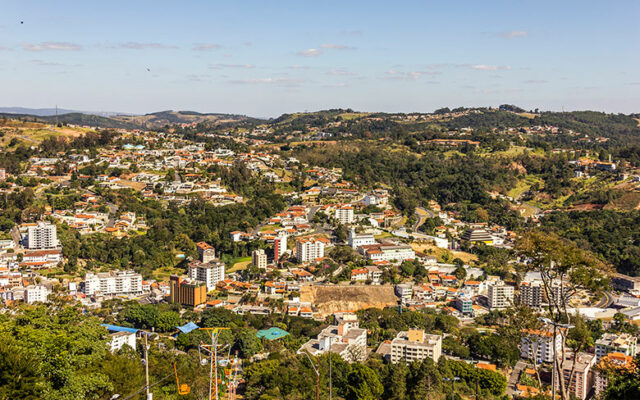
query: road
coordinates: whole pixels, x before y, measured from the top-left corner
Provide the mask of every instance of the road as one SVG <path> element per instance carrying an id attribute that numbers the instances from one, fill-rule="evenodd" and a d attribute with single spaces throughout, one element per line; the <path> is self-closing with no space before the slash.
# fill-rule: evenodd
<path id="1" fill-rule="evenodd" d="M 426 218 L 431 218 L 435 217 L 435 213 L 431 211 L 421 207 L 416 207 L 415 212 L 418 217 L 418 219 L 412 228 L 413 232 L 417 232 L 419 227 L 425 222 Z"/>
<path id="2" fill-rule="evenodd" d="M 605 292 L 603 297 L 599 302 L 594 305 L 594 307 L 601 308 L 607 308 L 613 304 L 614 300 L 614 299 L 613 295 L 609 292 Z"/>

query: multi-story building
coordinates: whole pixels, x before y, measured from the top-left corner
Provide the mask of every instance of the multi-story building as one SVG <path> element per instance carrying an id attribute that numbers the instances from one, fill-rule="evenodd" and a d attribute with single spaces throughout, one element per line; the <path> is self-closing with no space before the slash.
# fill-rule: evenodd
<path id="1" fill-rule="evenodd" d="M 555 354 L 560 354 L 562 347 L 562 337 L 560 333 L 556 334 L 555 339 L 552 331 L 544 330 L 528 330 L 521 340 L 520 349 L 521 357 L 525 359 L 533 360 L 537 363 L 551 363 L 553 360 L 555 345 Z"/>
<path id="2" fill-rule="evenodd" d="M 351 281 L 366 281 L 368 278 L 368 272 L 366 268 L 356 268 L 351 271 Z"/>
<path id="3" fill-rule="evenodd" d="M 60 245 L 57 238 L 57 233 L 56 226 L 52 224 L 43 222 L 38 222 L 37 224 L 28 227 L 27 234 L 26 247 L 30 249 L 39 249 L 37 250 L 54 249 Z"/>
<path id="4" fill-rule="evenodd" d="M 605 333 L 601 338 L 596 341 L 595 346 L 595 353 L 598 361 L 607 354 L 613 352 L 621 353 L 632 357 L 636 356 L 637 337 L 627 333 L 616 334 L 614 333 Z"/>
<path id="5" fill-rule="evenodd" d="M 520 288 L 520 294 L 519 299 L 521 304 L 531 307 L 537 308 L 541 307 L 543 301 L 544 295 L 543 297 L 544 290 L 543 285 L 541 281 L 536 281 L 526 282 L 526 281 L 521 283 Z"/>
<path id="6" fill-rule="evenodd" d="M 189 264 L 188 273 L 189 278 L 196 281 L 203 282 L 206 284 L 207 291 L 215 290 L 219 282 L 223 281 L 225 278 L 225 266 L 223 262 L 212 261 L 205 263 L 194 261 Z"/>
<path id="7" fill-rule="evenodd" d="M 198 281 L 186 281 L 177 276 L 170 276 L 170 302 L 192 307 L 196 307 L 206 302 L 207 287 L 205 283 Z"/>
<path id="8" fill-rule="evenodd" d="M 350 232 L 348 239 L 348 245 L 354 249 L 358 249 L 360 246 L 371 245 L 375 245 L 375 239 L 373 234 L 369 233 L 363 233 L 357 234 L 353 228 Z"/>
<path id="9" fill-rule="evenodd" d="M 252 252 L 252 264 L 256 267 L 260 269 L 266 269 L 267 267 L 267 256 L 264 250 L 262 249 L 257 249 Z"/>
<path id="10" fill-rule="evenodd" d="M 337 324 L 329 326 L 322 330 L 316 339 L 312 339 L 307 342 L 298 350 L 298 354 L 304 352 L 308 352 L 314 355 L 319 355 L 329 351 L 340 355 L 345 361 L 349 362 L 364 361 L 367 355 L 367 330 L 360 328 L 357 318 L 352 314 L 336 314 L 335 319 Z"/>
<path id="11" fill-rule="evenodd" d="M 421 361 L 427 358 L 431 358 L 434 362 L 438 362 L 441 355 L 442 341 L 442 335 L 425 334 L 424 330 L 400 331 L 391 343 L 391 354 L 390 359 L 393 364 L 402 361 L 409 363 L 417 360 Z"/>
<path id="12" fill-rule="evenodd" d="M 494 309 L 502 309 L 512 305 L 514 297 L 514 287 L 506 285 L 502 280 L 498 280 L 489 285 L 488 290 L 488 302 L 489 308 Z"/>
<path id="13" fill-rule="evenodd" d="M 394 289 L 395 293 L 400 299 L 403 305 L 412 299 L 413 291 L 413 285 L 409 284 L 397 284 Z"/>
<path id="14" fill-rule="evenodd" d="M 24 288 L 24 301 L 29 304 L 37 302 L 47 302 L 48 297 L 51 292 L 48 288 L 42 285 L 31 285 Z"/>
<path id="15" fill-rule="evenodd" d="M 98 274 L 88 273 L 85 275 L 84 290 L 85 294 L 89 296 L 99 293 L 106 296 L 117 295 L 125 295 L 138 294 L 142 293 L 142 279 L 141 275 L 132 271 L 116 271 L 118 272 L 96 273 Z"/>
<path id="16" fill-rule="evenodd" d="M 371 245 L 364 245 L 359 248 L 361 253 L 367 258 L 373 261 L 388 261 L 386 262 L 394 261 L 399 263 L 406 260 L 411 260 L 415 259 L 415 251 L 408 245 L 378 244 Z"/>
<path id="17" fill-rule="evenodd" d="M 456 308 L 463 314 L 468 316 L 472 316 L 473 314 L 473 303 L 471 298 L 464 296 L 460 296 L 456 298 L 455 303 Z"/>
<path id="18" fill-rule="evenodd" d="M 274 262 L 277 264 L 281 258 L 287 251 L 287 234 L 281 231 L 274 239 Z"/>
<path id="19" fill-rule="evenodd" d="M 136 348 L 136 334 L 132 332 L 124 331 L 117 331 L 119 332 L 114 332 L 109 335 L 111 339 L 110 344 L 109 342 L 111 352 L 115 352 L 121 349 L 125 345 L 129 346 L 135 350 Z"/>
<path id="20" fill-rule="evenodd" d="M 572 379 L 570 379 L 574 364 L 574 355 L 567 352 L 563 364 L 563 381 L 568 394 L 580 400 L 585 400 L 593 386 L 594 381 L 592 371 L 592 367 L 595 365 L 596 359 L 595 355 L 584 353 L 579 353 L 576 358 L 575 363 L 575 367 Z M 560 381 L 558 372 L 556 370 L 555 377 L 555 382 L 556 390 L 560 390 Z"/>
<path id="21" fill-rule="evenodd" d="M 299 262 L 304 263 L 309 262 L 313 262 L 324 257 L 324 252 L 327 240 L 322 238 L 305 237 L 307 238 L 299 238 L 296 243 L 296 257 Z"/>
<path id="22" fill-rule="evenodd" d="M 594 369 L 594 373 L 595 377 L 594 381 L 595 393 L 597 397 L 606 390 L 609 382 L 609 378 L 612 373 L 618 373 L 631 370 L 635 367 L 634 362 L 634 357 L 616 352 L 611 352 L 601 358 Z"/>
<path id="23" fill-rule="evenodd" d="M 335 219 L 341 224 L 349 224 L 353 223 L 354 219 L 354 211 L 352 205 L 342 205 L 344 206 L 337 207 L 335 211 Z"/>
<path id="24" fill-rule="evenodd" d="M 216 255 L 215 248 L 205 242 L 200 242 L 196 245 L 198 250 L 200 261 L 203 263 L 208 263 L 216 259 Z"/>

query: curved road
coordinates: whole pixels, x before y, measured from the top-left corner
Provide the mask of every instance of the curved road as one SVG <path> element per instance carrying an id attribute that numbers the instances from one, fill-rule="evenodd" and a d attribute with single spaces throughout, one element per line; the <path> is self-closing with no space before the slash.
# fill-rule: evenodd
<path id="1" fill-rule="evenodd" d="M 415 212 L 418 217 L 418 219 L 412 228 L 413 232 L 417 232 L 419 227 L 425 222 L 426 218 L 431 218 L 435 217 L 435 213 L 431 211 L 421 207 L 416 207 Z"/>
<path id="2" fill-rule="evenodd" d="M 594 305 L 594 307 L 599 308 L 607 308 L 613 304 L 614 300 L 614 299 L 613 295 L 609 292 L 605 292 L 603 297 L 599 302 Z"/>

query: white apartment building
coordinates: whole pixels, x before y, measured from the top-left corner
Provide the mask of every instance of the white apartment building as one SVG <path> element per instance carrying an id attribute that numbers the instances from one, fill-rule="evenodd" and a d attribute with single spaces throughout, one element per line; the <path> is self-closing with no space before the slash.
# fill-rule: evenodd
<path id="1" fill-rule="evenodd" d="M 349 224 L 353 223 L 354 219 L 354 211 L 352 205 L 342 205 L 344 206 L 337 207 L 335 211 L 335 218 L 339 223 L 343 224 Z"/>
<path id="2" fill-rule="evenodd" d="M 132 332 L 121 331 L 115 332 L 110 334 L 111 341 L 110 342 L 110 348 L 111 352 L 115 352 L 121 349 L 125 344 L 130 346 L 132 349 L 136 349 L 136 334 Z"/>
<path id="3" fill-rule="evenodd" d="M 331 325 L 322 330 L 316 339 L 312 339 L 301 346 L 297 353 L 308 352 L 312 355 L 316 356 L 329 351 L 338 354 L 347 362 L 364 361 L 367 356 L 367 330 L 359 328 L 359 324 L 356 316 L 352 314 L 335 314 L 336 325 Z"/>
<path id="4" fill-rule="evenodd" d="M 506 285 L 503 280 L 498 280 L 490 285 L 488 288 L 488 302 L 489 308 L 494 309 L 502 309 L 512 305 L 514 298 L 514 287 Z"/>
<path id="5" fill-rule="evenodd" d="M 257 249 L 252 252 L 252 264 L 256 267 L 260 269 L 266 269 L 267 267 L 267 256 L 263 249 Z"/>
<path id="6" fill-rule="evenodd" d="M 437 363 L 441 355 L 442 341 L 442 335 L 425 334 L 423 330 L 400 331 L 391 343 L 391 354 L 390 359 L 393 364 L 402 361 L 409 363 L 417 360 L 421 361 L 429 357 Z"/>
<path id="7" fill-rule="evenodd" d="M 542 330 L 530 330 L 527 335 L 522 337 L 520 347 L 521 358 L 531 360 L 535 360 L 536 363 L 550 363 L 553 361 L 554 347 L 555 346 L 556 355 L 561 353 L 562 347 L 562 337 L 560 333 L 557 333 L 554 341 L 553 333 L 552 331 Z"/>
<path id="8" fill-rule="evenodd" d="M 89 296 L 99 293 L 106 296 L 117 295 L 123 295 L 138 294 L 142 293 L 142 279 L 141 275 L 132 271 L 116 271 L 118 272 L 96 273 L 98 274 L 88 273 L 85 278 L 84 287 L 85 294 Z"/>
<path id="9" fill-rule="evenodd" d="M 403 304 L 411 300 L 413 295 L 413 285 L 409 284 L 397 284 L 394 289 L 395 294 L 400 298 Z"/>
<path id="10" fill-rule="evenodd" d="M 216 262 L 203 263 L 195 261 L 189 264 L 188 277 L 197 281 L 203 282 L 206 284 L 208 292 L 214 290 L 217 286 L 218 282 L 225 280 L 225 268 L 224 263 Z"/>
<path id="11" fill-rule="evenodd" d="M 541 281 L 533 281 L 529 282 L 525 281 L 520 284 L 520 304 L 526 305 L 530 307 L 537 308 L 541 307 L 544 298 L 543 294 L 544 290 L 543 285 Z"/>
<path id="12" fill-rule="evenodd" d="M 595 346 L 595 353 L 598 361 L 607 354 L 613 352 L 621 353 L 625 355 L 634 357 L 636 355 L 637 337 L 627 333 L 616 334 L 614 333 L 605 333 L 601 338 L 596 341 Z"/>
<path id="13" fill-rule="evenodd" d="M 48 297 L 51 292 L 48 288 L 42 285 L 31 285 L 24 288 L 24 301 L 29 304 L 37 302 L 47 302 Z"/>
<path id="14" fill-rule="evenodd" d="M 30 249 L 39 249 L 37 250 L 54 249 L 60 245 L 57 239 L 57 233 L 56 226 L 45 222 L 38 222 L 37 225 L 29 226 L 27 230 L 27 240 L 26 247 Z"/>
<path id="15" fill-rule="evenodd" d="M 354 249 L 358 249 L 360 246 L 371 245 L 375 245 L 375 239 L 373 234 L 367 233 L 362 233 L 358 234 L 352 229 L 349 234 L 348 241 L 348 245 Z"/>
<path id="16" fill-rule="evenodd" d="M 316 260 L 324 257 L 324 252 L 326 243 L 326 239 L 316 238 L 299 238 L 296 243 L 296 257 L 299 262 L 303 263 L 316 261 Z"/>

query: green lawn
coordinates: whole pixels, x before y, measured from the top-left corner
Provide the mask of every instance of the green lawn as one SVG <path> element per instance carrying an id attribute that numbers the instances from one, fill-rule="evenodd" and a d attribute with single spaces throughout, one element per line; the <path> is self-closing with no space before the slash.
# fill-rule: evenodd
<path id="1" fill-rule="evenodd" d="M 252 258 L 250 257 L 237 257 L 232 260 L 232 266 L 229 270 L 225 271 L 228 273 L 240 271 L 245 270 L 251 262 Z"/>

